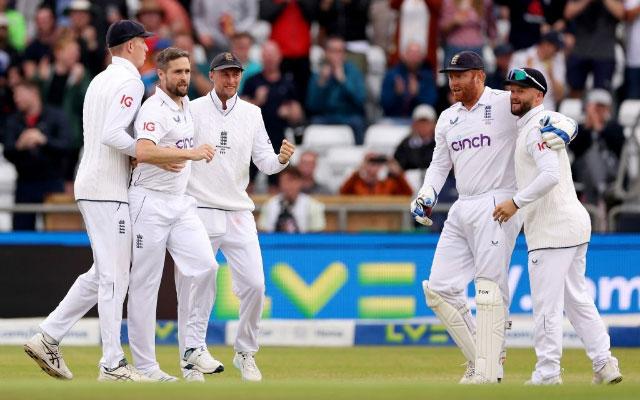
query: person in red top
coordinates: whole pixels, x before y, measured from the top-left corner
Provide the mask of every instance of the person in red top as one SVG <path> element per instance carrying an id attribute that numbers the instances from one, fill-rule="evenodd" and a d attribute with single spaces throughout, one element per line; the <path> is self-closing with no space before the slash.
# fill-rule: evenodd
<path id="1" fill-rule="evenodd" d="M 361 167 L 350 176 L 340 189 L 340 194 L 345 195 L 413 195 L 413 190 L 404 177 L 404 172 L 395 159 L 382 155 L 374 153 L 368 153 L 365 157 Z"/>
<path id="2" fill-rule="evenodd" d="M 310 68 L 309 55 L 311 44 L 310 24 L 317 16 L 317 1 L 313 0 L 260 0 L 259 7 L 259 18 L 270 22 L 272 27 L 270 39 L 277 43 L 282 53 L 282 59 L 281 70 L 283 74 L 289 73 L 293 75 L 298 99 L 301 103 L 305 102 L 307 87 L 310 76 Z"/>

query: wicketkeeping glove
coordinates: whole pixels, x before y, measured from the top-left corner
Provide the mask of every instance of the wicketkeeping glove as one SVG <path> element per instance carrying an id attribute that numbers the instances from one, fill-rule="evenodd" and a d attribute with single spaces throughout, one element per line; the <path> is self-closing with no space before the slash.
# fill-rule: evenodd
<path id="1" fill-rule="evenodd" d="M 540 121 L 542 138 L 549 148 L 553 150 L 560 150 L 565 148 L 575 137 L 578 131 L 577 123 L 572 119 L 561 115 L 552 119 L 550 115 L 547 115 Z"/>
<path id="2" fill-rule="evenodd" d="M 410 211 L 416 222 L 426 226 L 431 226 L 433 222 L 429 217 L 432 215 L 432 207 L 437 203 L 437 194 L 431 185 L 427 187 L 420 190 L 416 199 L 411 202 L 411 207 Z"/>

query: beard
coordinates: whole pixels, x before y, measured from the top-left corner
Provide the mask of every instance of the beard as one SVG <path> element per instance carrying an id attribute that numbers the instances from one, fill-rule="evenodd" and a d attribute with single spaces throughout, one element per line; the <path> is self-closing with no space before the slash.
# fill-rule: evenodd
<path id="1" fill-rule="evenodd" d="M 188 84 L 186 84 L 186 86 L 184 81 L 182 82 L 178 82 L 173 85 L 167 85 L 167 89 L 169 93 L 176 96 L 183 97 L 187 95 L 188 91 Z M 183 86 L 178 86 L 180 85 L 185 85 Z"/>
<path id="2" fill-rule="evenodd" d="M 521 117 L 528 113 L 533 107 L 532 102 L 520 101 L 520 102 L 515 104 L 511 102 L 511 113 L 516 116 Z"/>

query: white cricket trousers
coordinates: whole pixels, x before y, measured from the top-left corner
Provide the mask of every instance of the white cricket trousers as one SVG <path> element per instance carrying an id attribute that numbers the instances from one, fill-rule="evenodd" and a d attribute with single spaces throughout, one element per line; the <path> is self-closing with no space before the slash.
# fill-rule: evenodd
<path id="1" fill-rule="evenodd" d="M 265 293 L 265 282 L 262 259 L 254 216 L 250 211 L 228 211 L 206 208 L 198 208 L 198 214 L 206 227 L 214 254 L 220 249 L 225 257 L 232 274 L 232 285 L 233 291 L 240 301 L 238 333 L 233 348 L 238 352 L 258 352 L 258 326 L 264 305 Z M 215 271 L 208 271 L 204 278 L 195 280 L 195 286 L 191 294 L 196 299 L 195 303 L 197 306 L 190 310 L 185 305 L 189 304 L 190 284 L 178 270 L 176 276 L 176 284 L 179 305 L 178 314 L 179 332 L 183 332 L 185 327 L 194 326 L 199 333 L 197 337 L 204 338 L 216 295 Z M 188 339 L 179 334 L 179 348 L 180 354 L 184 353 L 185 348 L 204 346 L 204 340 L 200 343 L 189 343 Z"/>
<path id="2" fill-rule="evenodd" d="M 58 306 L 39 327 L 46 333 L 57 341 L 61 341 L 75 323 L 87 313 L 97 302 L 99 316 L 103 355 L 99 363 L 109 368 L 116 367 L 124 357 L 120 339 L 123 304 L 127 292 L 131 254 L 131 230 L 128 204 L 109 201 L 88 201 L 80 200 L 78 204 L 90 240 L 94 262 L 89 270 L 78 277 L 65 297 Z"/>
<path id="3" fill-rule="evenodd" d="M 155 334 L 157 297 L 163 271 L 166 249 L 171 254 L 176 268 L 190 284 L 193 279 L 202 280 L 205 274 L 212 274 L 215 286 L 215 273 L 218 267 L 204 227 L 196 212 L 196 200 L 188 195 L 176 195 L 159 192 L 138 187 L 132 187 L 129 191 L 129 195 L 133 240 L 132 266 L 130 276 L 128 306 L 128 334 L 135 367 L 144 373 L 159 369 L 155 354 Z M 184 332 L 188 341 L 202 341 L 204 337 L 196 339 L 195 335 L 204 333 L 194 331 L 191 326 L 187 326 Z"/>
<path id="4" fill-rule="evenodd" d="M 541 380 L 559 375 L 561 370 L 560 363 L 562 352 L 563 328 L 563 310 L 583 343 L 587 354 L 593 363 L 594 371 L 605 363 L 611 357 L 610 348 L 610 339 L 606 328 L 588 291 L 585 278 L 587 243 L 578 246 L 560 249 L 542 249 L 529 252 L 528 265 L 535 326 L 534 337 L 537 360 L 534 374 Z"/>

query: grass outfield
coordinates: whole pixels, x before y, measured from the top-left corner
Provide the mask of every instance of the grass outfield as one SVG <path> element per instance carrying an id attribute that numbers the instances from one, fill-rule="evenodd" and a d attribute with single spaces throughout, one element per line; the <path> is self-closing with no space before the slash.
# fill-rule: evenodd
<path id="1" fill-rule="evenodd" d="M 231 364 L 233 349 L 226 347 L 213 349 L 213 354 L 226 365 L 225 372 L 207 377 L 206 384 L 168 383 L 161 384 L 101 383 L 96 381 L 98 371 L 96 365 L 100 355 L 99 347 L 65 347 L 64 357 L 75 376 L 72 382 L 57 381 L 44 374 L 19 346 L 0 346 L 0 399 L 65 399 L 139 399 L 143 400 L 176 399 L 293 399 L 300 400 L 323 399 L 423 399 L 493 399 L 526 399 L 547 400 L 552 398 L 573 399 L 640 399 L 640 349 L 615 349 L 614 354 L 619 358 L 625 380 L 617 386 L 594 386 L 590 384 L 591 374 L 590 364 L 582 350 L 565 350 L 563 361 L 565 385 L 553 387 L 525 387 L 522 383 L 528 378 L 534 363 L 534 354 L 532 349 L 513 349 L 509 351 L 505 382 L 499 385 L 477 386 L 463 386 L 455 384 L 463 372 L 461 354 L 454 348 L 403 347 L 303 348 L 266 347 L 256 356 L 265 380 L 259 384 L 241 383 L 239 372 Z M 160 347 L 157 350 L 159 360 L 165 371 L 177 375 L 179 372 L 176 347 Z"/>

